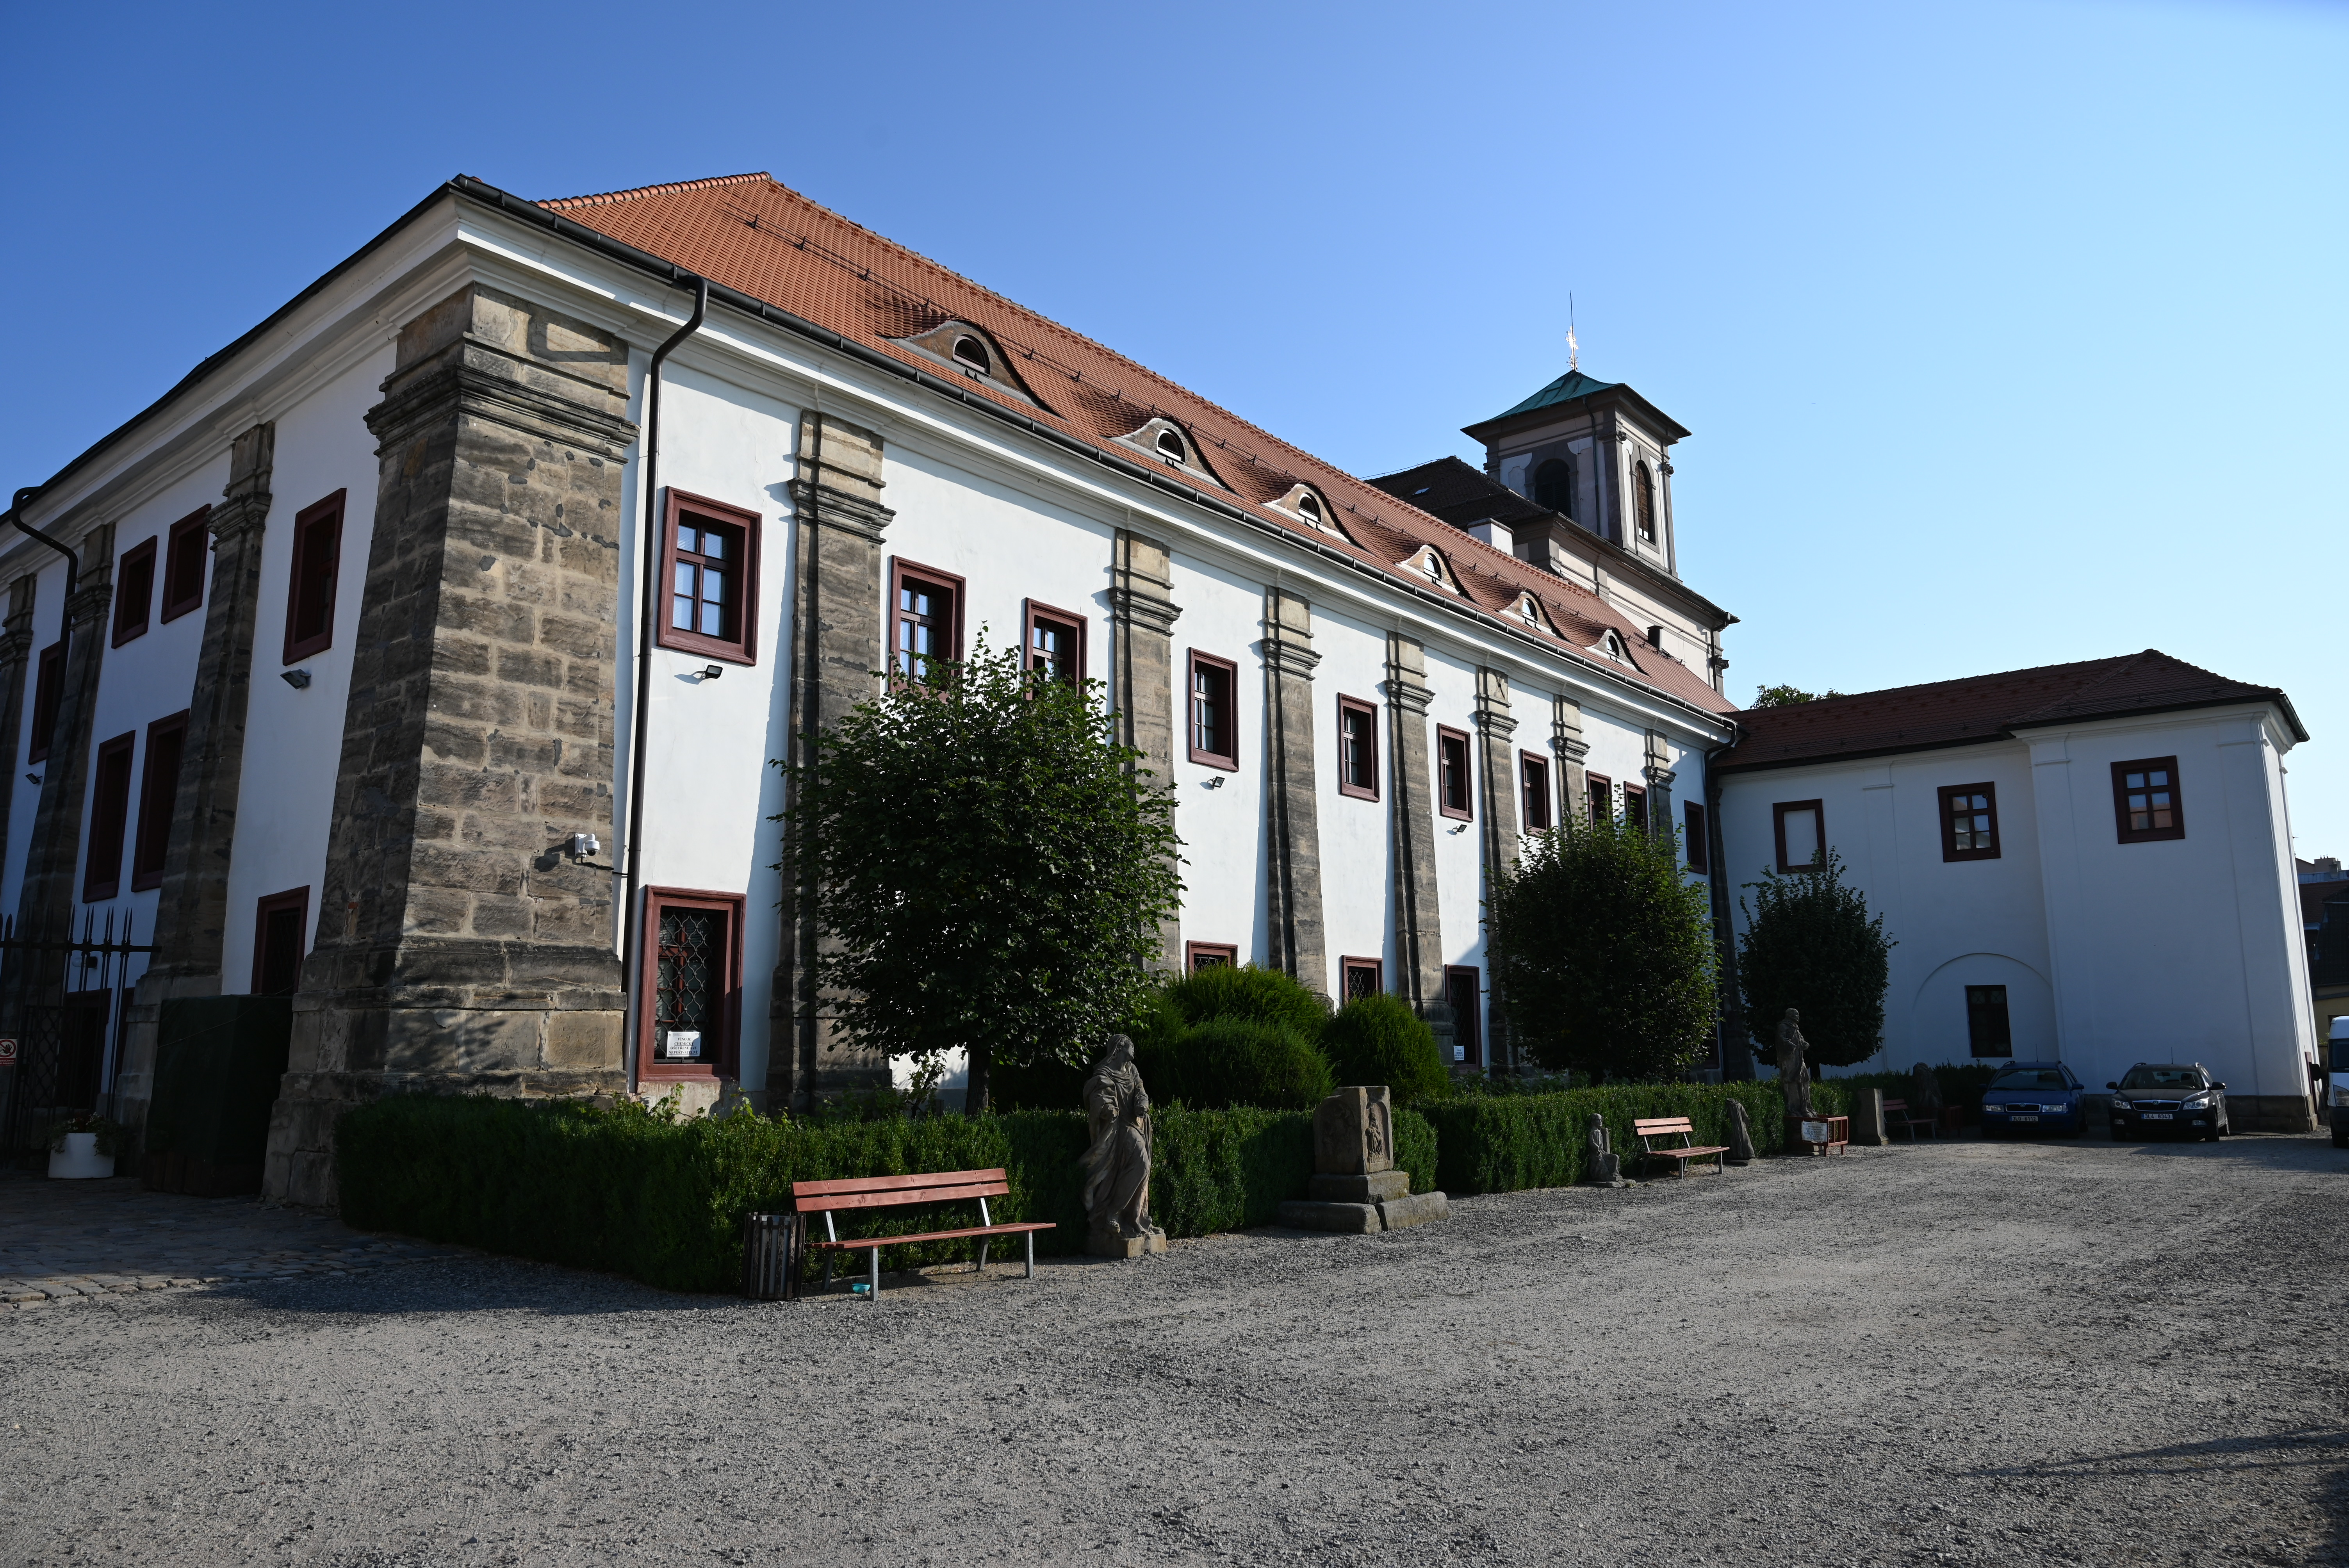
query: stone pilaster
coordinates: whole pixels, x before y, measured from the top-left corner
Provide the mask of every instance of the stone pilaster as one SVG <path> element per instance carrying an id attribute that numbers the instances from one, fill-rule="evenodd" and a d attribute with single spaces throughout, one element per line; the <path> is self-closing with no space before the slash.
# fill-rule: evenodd
<path id="1" fill-rule="evenodd" d="M 86 532 L 77 548 L 80 567 L 78 587 L 64 606 L 69 643 L 49 753 L 44 765 L 34 827 L 20 890 L 18 920 L 25 931 L 63 933 L 73 913 L 81 872 L 82 830 L 91 739 L 90 730 L 108 631 L 114 529 L 102 523 Z"/>
<path id="2" fill-rule="evenodd" d="M 817 737 L 879 691 L 876 675 L 885 663 L 883 539 L 894 513 L 883 504 L 883 442 L 877 433 L 812 411 L 802 418 L 796 476 L 793 482 L 795 589 L 792 636 L 792 741 L 793 760 L 803 765 L 813 758 Z M 773 993 L 768 1096 L 804 1108 L 821 1090 L 886 1084 L 886 1057 L 854 1048 L 839 1032 L 833 995 L 816 985 L 816 964 L 828 944 L 822 934 L 816 890 L 786 841 L 784 878 L 792 900 Z"/>
<path id="3" fill-rule="evenodd" d="M 1180 610 L 1172 598 L 1171 554 L 1166 545 L 1127 530 L 1120 530 L 1115 538 L 1110 593 L 1115 646 L 1112 690 L 1117 707 L 1117 731 L 1121 743 L 1143 753 L 1143 765 L 1171 789 L 1179 711 L 1171 634 Z M 1178 970 L 1182 961 L 1180 921 L 1169 920 L 1161 926 L 1161 963 Z"/>
<path id="4" fill-rule="evenodd" d="M 624 1011 L 610 873 L 569 862 L 559 851 L 574 831 L 613 837 L 613 734 L 625 458 L 636 428 L 627 418 L 628 347 L 610 334 L 518 297 L 471 284 L 402 328 L 394 369 L 367 422 L 378 441 L 379 473 L 315 944 L 295 999 L 289 1070 L 273 1119 L 264 1191 L 295 1202 L 332 1203 L 331 1130 L 344 1108 L 389 1091 L 471 1089 L 511 1094 L 581 1093 L 624 1088 Z"/>
<path id="5" fill-rule="evenodd" d="M 1508 683 L 1506 673 L 1483 667 L 1477 671 L 1475 719 L 1480 739 L 1481 783 L 1480 820 L 1486 883 L 1516 861 L 1519 844 L 1518 812 L 1518 773 L 1513 738 L 1517 725 L 1510 711 Z M 1503 983 L 1496 972 L 1489 977 L 1488 1062 L 1494 1070 L 1515 1068 L 1506 1016 Z"/>
<path id="6" fill-rule="evenodd" d="M 1268 947 L 1270 965 L 1288 971 L 1310 991 L 1330 995 L 1318 828 L 1313 673 L 1320 655 L 1311 648 L 1311 612 L 1308 602 L 1277 586 L 1267 591 L 1262 648 L 1265 659 L 1268 726 L 1265 793 L 1268 835 Z"/>
<path id="7" fill-rule="evenodd" d="M 1563 821 L 1567 813 L 1588 814 L 1588 775 L 1586 761 L 1589 748 L 1584 735 L 1580 705 L 1572 699 L 1561 696 L 1554 699 L 1552 748 L 1557 759 L 1561 807 L 1557 820 Z"/>
<path id="8" fill-rule="evenodd" d="M 26 675 L 34 645 L 33 616 L 38 579 L 29 573 L 9 583 L 5 619 L 0 622 L 0 868 L 4 868 L 13 789 L 5 786 L 16 776 L 27 693 Z"/>
<path id="9" fill-rule="evenodd" d="M 1671 787 L 1676 776 L 1671 766 L 1671 754 L 1665 739 L 1659 732 L 1648 730 L 1645 738 L 1645 758 L 1642 773 L 1648 783 L 1648 822 L 1650 833 L 1670 840 L 1679 828 L 1673 815 Z"/>
<path id="10" fill-rule="evenodd" d="M 234 439 L 223 499 L 206 519 L 212 542 L 202 640 L 192 692 L 171 836 L 153 934 L 156 954 L 126 1007 L 123 1065 L 119 1079 L 122 1121 L 140 1129 L 151 1092 L 161 1001 L 222 994 L 221 967 L 228 917 L 227 891 L 242 779 L 254 640 L 258 621 L 262 543 L 272 499 L 274 425 L 262 422 Z"/>
<path id="11" fill-rule="evenodd" d="M 1390 857 L 1395 913 L 1396 992 L 1428 1021 L 1436 1034 L 1441 1060 L 1450 1062 L 1456 1031 L 1454 1014 L 1447 997 L 1434 841 L 1438 830 L 1433 766 L 1429 746 L 1429 717 L 1433 694 L 1426 679 L 1423 644 L 1400 632 L 1389 633 L 1385 684 L 1390 736 Z"/>

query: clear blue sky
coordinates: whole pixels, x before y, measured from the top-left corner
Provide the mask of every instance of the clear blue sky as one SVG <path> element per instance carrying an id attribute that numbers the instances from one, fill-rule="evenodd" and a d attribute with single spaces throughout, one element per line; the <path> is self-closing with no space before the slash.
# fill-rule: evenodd
<path id="1" fill-rule="evenodd" d="M 1497 412 L 1564 369 L 1567 294 L 1577 296 L 1585 369 L 1631 383 L 1696 433 L 1675 452 L 1682 563 L 1692 583 L 1733 611 L 1733 695 L 1766 682 L 1855 690 L 2157 647 L 2237 677 L 2287 687 L 2315 739 L 2289 759 L 2300 853 L 2349 853 L 2349 683 L 2343 682 L 2349 224 L 2349 8 L 2285 4 L 1969 4 L 1961 5 L 545 5 L 11 7 L 1 277 L 20 312 L 0 425 L 0 482 L 36 483 L 459 170 L 535 198 L 761 169 L 839 211 L 1141 360 L 1347 469 L 1372 474 L 1469 447 L 1457 427 Z"/>

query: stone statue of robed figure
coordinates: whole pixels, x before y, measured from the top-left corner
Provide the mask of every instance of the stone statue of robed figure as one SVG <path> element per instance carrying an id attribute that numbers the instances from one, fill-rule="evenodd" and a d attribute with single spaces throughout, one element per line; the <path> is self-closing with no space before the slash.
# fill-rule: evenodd
<path id="1" fill-rule="evenodd" d="M 1806 1062 L 1807 1043 L 1800 1030 L 1798 1009 L 1788 1007 L 1776 1031 L 1776 1066 L 1787 1119 L 1793 1120 L 1815 1119 L 1811 1079 Z"/>
<path id="2" fill-rule="evenodd" d="M 1095 1255 L 1129 1258 L 1166 1249 L 1164 1233 L 1149 1223 L 1148 1213 L 1151 1155 L 1150 1103 L 1129 1036 L 1112 1036 L 1108 1050 L 1083 1087 L 1082 1099 L 1092 1142 L 1082 1161 L 1085 1181 L 1082 1197 L 1090 1224 L 1089 1249 Z"/>

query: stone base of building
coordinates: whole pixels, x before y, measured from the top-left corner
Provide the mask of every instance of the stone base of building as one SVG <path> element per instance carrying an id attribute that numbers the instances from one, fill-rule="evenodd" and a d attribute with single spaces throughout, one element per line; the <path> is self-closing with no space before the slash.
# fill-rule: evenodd
<path id="1" fill-rule="evenodd" d="M 2230 1092 L 2226 1099 L 2230 1130 L 2240 1132 L 2309 1133 L 2318 1126 L 2308 1097 L 2300 1095 L 2239 1095 Z"/>

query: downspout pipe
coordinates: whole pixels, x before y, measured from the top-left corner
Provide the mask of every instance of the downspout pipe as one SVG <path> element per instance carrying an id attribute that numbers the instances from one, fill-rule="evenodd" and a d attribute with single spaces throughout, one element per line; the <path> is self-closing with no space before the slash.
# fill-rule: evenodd
<path id="1" fill-rule="evenodd" d="M 1707 849 L 1717 948 L 1723 1079 L 1726 1081 L 1750 1080 L 1754 1077 L 1751 1036 L 1744 1014 L 1737 971 L 1731 885 L 1724 855 L 1725 837 L 1721 813 L 1722 784 L 1715 762 L 1742 738 L 1742 731 L 1725 744 L 1706 752 L 1705 789 Z"/>
<path id="2" fill-rule="evenodd" d="M 78 590 L 78 559 L 76 552 L 57 540 L 32 527 L 24 521 L 23 512 L 29 502 L 47 487 L 34 486 L 17 489 L 5 521 L 26 536 L 62 554 L 66 562 L 66 580 L 64 600 L 67 610 L 61 618 L 58 645 L 62 666 L 70 634 L 70 603 Z"/>
<path id="3" fill-rule="evenodd" d="M 646 417 L 642 434 L 644 521 L 639 533 L 641 594 L 636 658 L 627 817 L 623 849 L 626 855 L 622 987 L 636 994 L 646 935 L 641 897 L 649 698 L 652 686 L 650 665 L 659 594 L 659 565 L 664 540 L 657 472 L 662 366 L 671 353 L 703 325 L 711 286 L 706 278 L 695 277 L 695 304 L 688 320 L 654 351 L 646 377 Z M 638 1083 L 638 1054 L 633 1031 L 625 1048 L 631 1089 Z M 647 997 L 635 995 L 632 1021 L 640 1031 Z"/>

